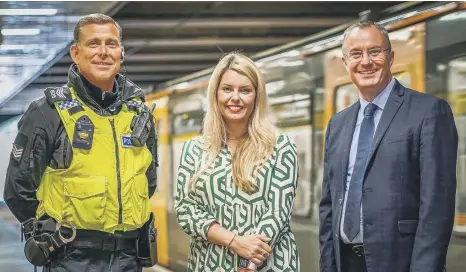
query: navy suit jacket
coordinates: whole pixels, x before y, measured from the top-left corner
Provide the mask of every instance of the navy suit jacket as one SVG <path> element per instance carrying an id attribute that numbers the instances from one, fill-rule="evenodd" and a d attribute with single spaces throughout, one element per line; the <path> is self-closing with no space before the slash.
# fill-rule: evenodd
<path id="1" fill-rule="evenodd" d="M 438 272 L 443 271 L 454 221 L 456 184 L 456 168 L 458 137 L 453 115 L 449 104 L 441 99 L 414 91 L 403 86 L 397 81 L 392 89 L 375 133 L 363 184 L 362 207 L 363 225 L 364 231 L 363 240 L 367 267 L 369 272 Z M 360 105 L 359 101 L 348 108 L 338 113 L 332 117 L 327 127 L 324 160 L 324 174 L 320 207 L 320 272 L 341 272 L 340 249 L 340 224 L 350 147 Z"/>

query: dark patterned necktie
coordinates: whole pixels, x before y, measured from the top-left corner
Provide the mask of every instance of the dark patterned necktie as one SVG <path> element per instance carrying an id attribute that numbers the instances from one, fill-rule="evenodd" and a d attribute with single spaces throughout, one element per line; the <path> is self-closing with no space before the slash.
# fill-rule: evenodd
<path id="1" fill-rule="evenodd" d="M 369 103 L 364 110 L 364 118 L 361 125 L 355 162 L 350 182 L 346 203 L 346 207 L 343 230 L 348 239 L 351 241 L 357 236 L 360 231 L 361 206 L 362 194 L 362 188 L 367 160 L 370 152 L 375 127 L 374 120 L 374 114 L 377 109 L 377 104 Z"/>

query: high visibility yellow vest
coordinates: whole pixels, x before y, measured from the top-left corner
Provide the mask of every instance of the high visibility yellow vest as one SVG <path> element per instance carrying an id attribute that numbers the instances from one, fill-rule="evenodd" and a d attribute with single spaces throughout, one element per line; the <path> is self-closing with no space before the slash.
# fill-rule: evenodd
<path id="1" fill-rule="evenodd" d="M 72 147 L 73 157 L 71 164 L 68 169 L 55 169 L 48 167 L 43 175 L 37 193 L 39 204 L 36 215 L 37 220 L 46 213 L 58 222 L 66 221 L 74 223 L 78 229 L 95 230 L 113 233 L 117 230 L 122 231 L 128 231 L 140 228 L 149 218 L 151 212 L 148 193 L 148 183 L 146 172 L 152 161 L 151 153 L 147 147 L 134 147 L 128 140 L 132 132 L 130 125 L 133 118 L 137 113 L 129 110 L 125 103 L 119 114 L 112 116 L 100 116 L 91 109 L 77 97 L 74 90 L 70 88 L 72 100 L 54 102 L 69 139 L 72 144 L 76 122 L 80 117 L 86 115 L 94 125 L 92 146 L 89 150 Z M 72 109 L 81 106 L 78 111 Z M 131 100 L 137 104 L 136 100 Z"/>

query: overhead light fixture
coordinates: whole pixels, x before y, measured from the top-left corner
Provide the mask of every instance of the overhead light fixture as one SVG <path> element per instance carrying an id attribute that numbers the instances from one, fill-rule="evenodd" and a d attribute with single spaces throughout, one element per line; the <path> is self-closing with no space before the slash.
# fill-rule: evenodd
<path id="1" fill-rule="evenodd" d="M 57 9 L 0 9 L 0 15 L 5 16 L 52 16 L 57 14 Z"/>
<path id="2" fill-rule="evenodd" d="M 40 34 L 40 29 L 2 29 L 1 31 L 2 35 L 7 36 L 23 36 L 32 35 L 36 35 Z"/>

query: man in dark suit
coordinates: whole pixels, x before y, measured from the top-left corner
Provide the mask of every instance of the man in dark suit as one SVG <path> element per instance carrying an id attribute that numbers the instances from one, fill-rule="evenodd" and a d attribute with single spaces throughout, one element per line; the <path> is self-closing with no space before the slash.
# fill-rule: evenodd
<path id="1" fill-rule="evenodd" d="M 394 57 L 387 31 L 381 25 L 364 20 L 349 27 L 344 34 L 343 51 L 343 62 L 353 82 L 359 90 L 359 101 L 332 117 L 327 127 L 325 149 L 323 188 L 320 209 L 320 272 L 409 272 L 439 272 L 445 269 L 446 256 L 454 221 L 456 182 L 456 166 L 458 138 L 453 116 L 449 104 L 443 100 L 405 88 L 392 75 L 390 70 Z"/>

